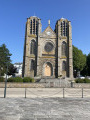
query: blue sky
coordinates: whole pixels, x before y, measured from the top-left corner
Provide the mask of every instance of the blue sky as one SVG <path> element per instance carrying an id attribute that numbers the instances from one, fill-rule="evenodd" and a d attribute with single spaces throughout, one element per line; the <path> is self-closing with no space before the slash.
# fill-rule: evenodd
<path id="1" fill-rule="evenodd" d="M 88 54 L 90 51 L 90 0 L 0 0 L 0 45 L 4 43 L 5 43 L 7 47 L 10 51 L 12 53 L 11 60 L 12 58 L 12 63 L 18 62 L 22 62 L 23 60 L 23 51 L 25 32 L 25 24 L 26 22 L 28 17 L 35 15 L 41 18 L 42 26 L 42 31 L 47 27 L 48 23 L 48 19 L 50 19 L 51 23 L 51 27 L 54 31 L 56 21 L 62 17 L 66 18 L 71 21 L 72 27 L 72 37 L 73 45 L 74 45 L 83 51 L 84 54 Z"/>

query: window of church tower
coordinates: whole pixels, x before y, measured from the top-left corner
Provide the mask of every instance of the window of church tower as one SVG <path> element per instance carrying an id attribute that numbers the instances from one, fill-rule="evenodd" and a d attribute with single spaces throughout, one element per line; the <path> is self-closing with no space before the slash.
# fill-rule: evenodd
<path id="1" fill-rule="evenodd" d="M 38 32 L 38 21 L 36 19 L 32 19 L 31 21 L 30 19 L 30 34 L 36 34 L 37 36 Z"/>
<path id="2" fill-rule="evenodd" d="M 67 23 L 65 23 L 65 36 L 67 36 Z"/>
<path id="3" fill-rule="evenodd" d="M 63 36 L 63 32 L 62 21 L 61 24 L 61 36 Z"/>
<path id="4" fill-rule="evenodd" d="M 62 21 L 61 24 L 61 29 L 60 27 L 61 35 L 62 36 L 67 36 L 67 22 L 66 21 Z"/>
<path id="5" fill-rule="evenodd" d="M 34 70 L 34 60 L 31 60 L 30 69 L 30 70 Z"/>
<path id="6" fill-rule="evenodd" d="M 33 34 L 35 34 L 35 19 L 33 19 Z"/>
<path id="7" fill-rule="evenodd" d="M 66 61 L 63 61 L 62 64 L 62 71 L 66 71 Z"/>
<path id="8" fill-rule="evenodd" d="M 36 21 L 36 36 L 38 33 L 38 21 Z"/>
<path id="9" fill-rule="evenodd" d="M 36 48 L 36 44 L 35 40 L 31 40 L 30 49 L 30 54 L 34 54 L 35 56 Z"/>
<path id="10" fill-rule="evenodd" d="M 67 49 L 67 45 L 65 41 L 63 41 L 62 44 L 62 55 L 65 56 L 66 56 Z"/>
<path id="11" fill-rule="evenodd" d="M 30 34 L 32 34 L 32 19 L 30 22 Z"/>

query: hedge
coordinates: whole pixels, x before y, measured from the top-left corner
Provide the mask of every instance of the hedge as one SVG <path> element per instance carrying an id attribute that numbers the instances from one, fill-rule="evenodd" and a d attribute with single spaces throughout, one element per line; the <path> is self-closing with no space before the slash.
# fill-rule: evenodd
<path id="1" fill-rule="evenodd" d="M 23 82 L 23 79 L 20 77 L 10 77 L 12 78 L 8 78 L 7 82 Z"/>
<path id="2" fill-rule="evenodd" d="M 29 77 L 23 77 L 25 78 L 17 77 L 10 77 L 12 78 L 8 78 L 7 82 L 25 82 L 23 83 L 30 82 L 35 82 L 35 80 L 33 78 Z"/>
<path id="3" fill-rule="evenodd" d="M 74 81 L 77 83 L 90 83 L 90 79 L 84 78 L 86 79 L 81 79 L 79 78 Z"/>
<path id="4" fill-rule="evenodd" d="M 2 77 L 0 77 L 0 82 L 5 82 L 5 79 Z"/>
<path id="5" fill-rule="evenodd" d="M 28 77 L 24 77 L 23 80 L 23 82 L 34 82 L 36 81 L 32 78 Z"/>

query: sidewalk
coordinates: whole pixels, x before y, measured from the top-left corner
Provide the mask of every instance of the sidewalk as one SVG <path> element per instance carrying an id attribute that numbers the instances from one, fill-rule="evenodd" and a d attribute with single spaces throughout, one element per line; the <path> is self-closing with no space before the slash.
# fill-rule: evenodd
<path id="1" fill-rule="evenodd" d="M 24 98 L 26 96 L 28 98 L 34 98 L 38 97 L 41 98 L 56 97 L 54 98 L 58 97 L 63 98 L 63 97 L 68 98 L 74 98 L 89 97 L 90 99 L 90 89 L 85 89 L 84 87 L 82 92 L 82 88 L 26 88 L 26 92 L 25 93 L 25 88 L 8 88 L 6 89 L 7 93 L 6 95 L 7 99 L 9 97 L 13 98 L 11 97 Z M 4 88 L 0 88 L 0 97 L 3 97 L 4 95 Z"/>

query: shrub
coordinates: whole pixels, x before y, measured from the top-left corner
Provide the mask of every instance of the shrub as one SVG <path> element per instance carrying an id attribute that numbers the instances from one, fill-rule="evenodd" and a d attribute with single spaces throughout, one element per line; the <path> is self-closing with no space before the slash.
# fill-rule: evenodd
<path id="1" fill-rule="evenodd" d="M 24 77 L 23 79 L 20 77 L 10 77 L 12 78 L 8 78 L 7 82 L 34 82 L 36 81 L 32 78 L 28 77 Z"/>
<path id="2" fill-rule="evenodd" d="M 23 82 L 35 82 L 35 80 L 33 78 L 29 77 L 24 77 L 23 80 Z"/>
<path id="3" fill-rule="evenodd" d="M 12 77 L 10 78 L 8 78 L 7 82 L 14 82 L 14 78 Z"/>
<path id="4" fill-rule="evenodd" d="M 32 78 L 31 81 L 33 84 L 35 82 L 34 78 Z"/>
<path id="5" fill-rule="evenodd" d="M 12 76 L 10 79 L 9 77 L 7 81 L 10 82 L 23 82 L 23 79 L 20 77 L 15 77 L 13 78 Z"/>
<path id="6" fill-rule="evenodd" d="M 74 81 L 77 83 L 90 83 L 90 80 L 86 78 L 85 79 L 81 79 L 79 78 Z"/>
<path id="7" fill-rule="evenodd" d="M 15 82 L 23 82 L 23 79 L 20 77 L 15 77 Z"/>
<path id="8" fill-rule="evenodd" d="M 74 81 L 77 83 L 84 83 L 84 79 L 79 79 L 79 78 Z"/>
<path id="9" fill-rule="evenodd" d="M 90 83 L 90 79 L 85 78 L 85 83 Z"/>
<path id="10" fill-rule="evenodd" d="M 0 82 L 5 82 L 4 78 L 2 77 L 0 77 Z"/>

